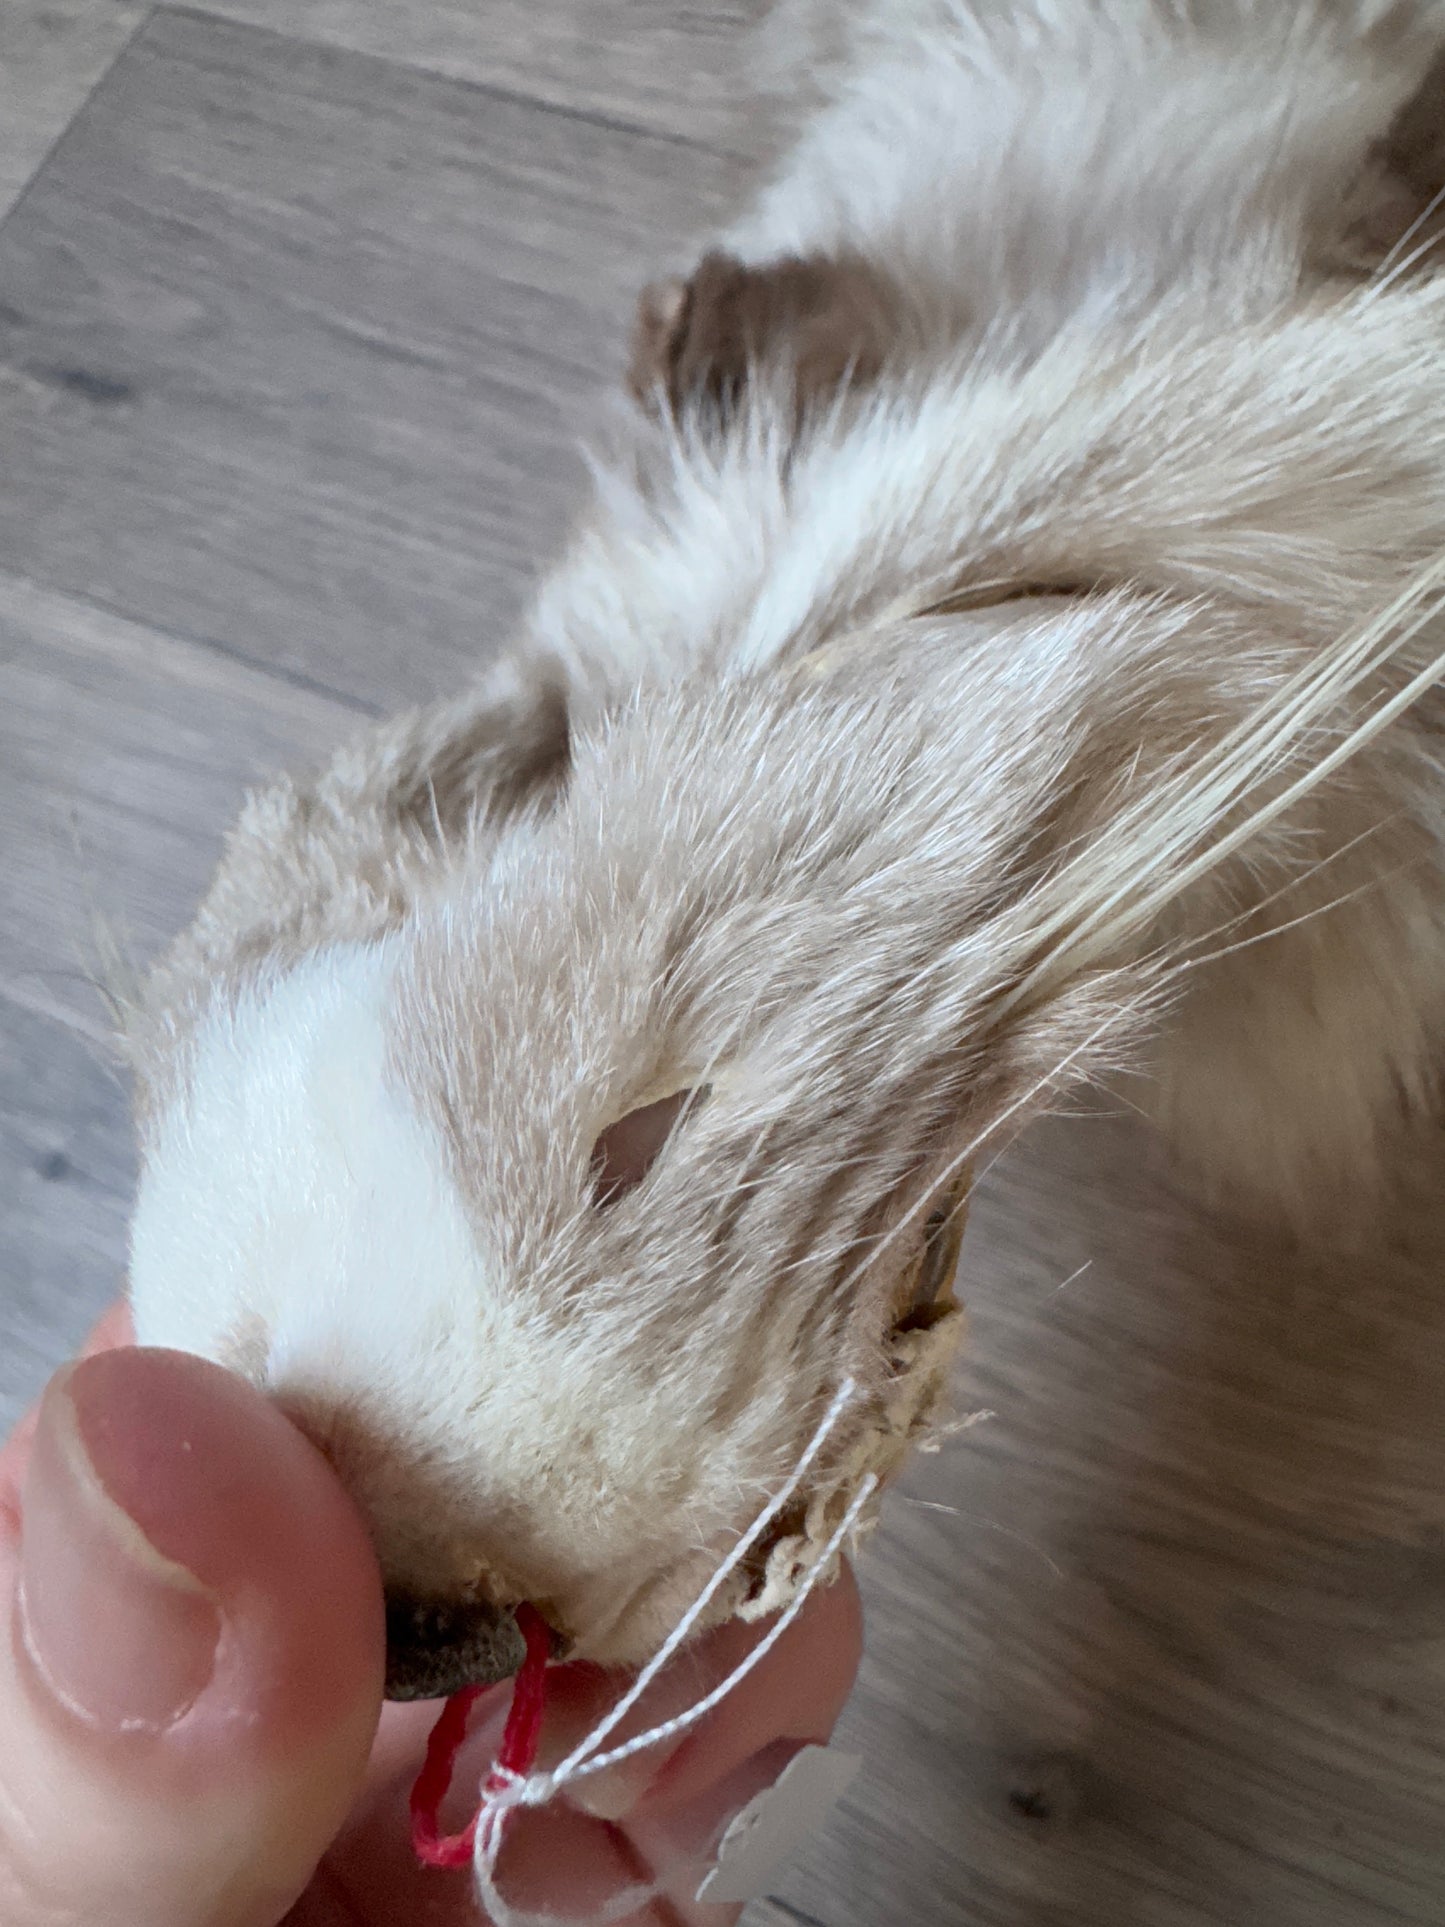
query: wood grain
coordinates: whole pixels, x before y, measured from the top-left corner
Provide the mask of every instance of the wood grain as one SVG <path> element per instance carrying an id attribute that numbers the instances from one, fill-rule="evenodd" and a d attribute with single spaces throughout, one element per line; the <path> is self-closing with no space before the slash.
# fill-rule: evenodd
<path id="1" fill-rule="evenodd" d="M 109 1025 L 100 984 L 139 968 L 183 921 L 204 885 L 246 786 L 274 767 L 309 764 L 359 723 L 354 707 L 294 687 L 200 646 L 161 635 L 0 574 L 0 1242 L 0 1431 L 122 1282 L 125 1222 L 133 1176 L 125 1084 L 107 1042 Z"/>
<path id="2" fill-rule="evenodd" d="M 14 1002 L 0 991 L 0 1434 L 8 1430 L 49 1374 L 73 1351 L 101 1310 L 120 1292 L 124 1277 L 125 1230 L 134 1178 L 125 1084 L 94 1043 Z"/>
<path id="3" fill-rule="evenodd" d="M 712 4 L 687 4 L 685 0 L 556 0 L 542 7 L 529 0 L 432 0 L 426 5 L 377 5 L 374 0 L 220 0 L 207 11 L 495 88 L 509 89 L 580 114 L 723 149 L 748 146 L 737 105 L 743 81 L 742 30 L 764 11 L 765 0 L 712 0 Z"/>
<path id="4" fill-rule="evenodd" d="M 0 220 L 9 211 L 92 90 L 150 9 L 146 0 L 43 0 L 6 0 L 0 15 Z"/>
<path id="5" fill-rule="evenodd" d="M 558 545 L 580 490 L 579 432 L 615 379 L 640 275 L 673 252 L 710 204 L 719 164 L 700 151 L 279 36 L 162 9 L 127 49 L 0 235 L 0 430 L 27 458 L 0 466 L 0 561 L 24 575 L 380 703 L 448 684 L 512 622 L 542 553 Z"/>
<path id="6" fill-rule="evenodd" d="M 396 0 L 225 0 L 251 27 L 163 9 L 121 55 L 0 234 L 0 767 L 0 1423 L 67 1349 L 120 1279 L 132 1168 L 123 1090 L 103 1058 L 104 1009 L 89 987 L 97 913 L 141 959 L 187 915 L 244 783 L 263 768 L 320 755 L 362 712 L 450 679 L 505 625 L 577 496 L 573 433 L 613 376 L 633 287 L 715 211 L 726 170 L 681 134 L 742 150 L 708 81 L 734 13 L 619 0 Z M 840 1736 L 868 1768 L 830 1825 L 748 1916 L 763 1927 L 1439 1927 L 1445 1892 L 1445 1157 L 1423 1145 L 1414 1219 L 1386 1226 L 1368 1263 L 1305 1257 L 1248 1240 L 1192 1210 L 1140 1126 L 1092 1111 L 1045 1124 L 984 1184 L 964 1256 L 973 1327 L 958 1408 L 991 1413 L 911 1472 L 864 1559 L 870 1654 Z M 60 61 L 78 103 L 98 72 L 82 32 Z"/>
<path id="7" fill-rule="evenodd" d="M 1170 1188 L 1159 1152 L 1137 1124 L 1093 1115 L 1044 1125 L 987 1184 L 972 1219 L 964 1264 L 974 1319 L 960 1405 L 993 1413 L 912 1472 L 863 1566 L 870 1611 L 869 1662 L 839 1740 L 864 1753 L 870 1768 L 821 1841 L 777 1891 L 799 1912 L 837 1927 L 911 1921 L 980 1927 L 1357 1927 L 1440 1920 L 1445 1881 L 1445 1423 L 1445 1314 L 1439 1229 L 1417 1227 L 1416 1248 L 1355 1264 L 1289 1254 L 1210 1225 Z"/>

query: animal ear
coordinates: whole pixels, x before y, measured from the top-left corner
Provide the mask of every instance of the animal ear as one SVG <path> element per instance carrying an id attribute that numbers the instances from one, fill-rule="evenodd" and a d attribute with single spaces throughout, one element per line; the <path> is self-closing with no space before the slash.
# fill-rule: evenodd
<path id="1" fill-rule="evenodd" d="M 901 326 L 901 304 L 896 287 L 857 256 L 785 256 L 761 265 L 748 265 L 725 252 L 707 253 L 689 280 L 674 279 L 653 284 L 641 296 L 632 339 L 629 386 L 642 405 L 680 415 L 693 410 L 722 423 L 737 409 L 750 379 L 756 374 L 790 377 L 798 411 L 875 378 Z"/>
<path id="2" fill-rule="evenodd" d="M 1440 201 L 1445 191 L 1445 56 L 1438 56 L 1383 137 L 1373 146 L 1347 196 L 1338 220 L 1327 233 L 1324 252 L 1326 267 L 1372 276 L 1387 266 L 1404 274 L 1438 272 L 1445 227 Z"/>
<path id="3" fill-rule="evenodd" d="M 500 823 L 523 807 L 559 790 L 567 778 L 571 751 L 567 694 L 560 672 L 508 658 L 497 661 L 462 696 L 396 720 L 382 740 L 387 780 L 384 806 L 399 826 L 429 841 L 464 840 L 472 826 Z"/>
<path id="4" fill-rule="evenodd" d="M 895 1302 L 895 1330 L 927 1329 L 954 1306 L 953 1293 L 968 1216 L 972 1171 L 965 1170 L 936 1202 L 923 1223 L 916 1259 L 905 1270 Z"/>
<path id="5" fill-rule="evenodd" d="M 681 1117 L 703 1093 L 687 1088 L 635 1108 L 605 1128 L 596 1139 L 591 1160 L 593 1198 L 598 1207 L 608 1208 L 645 1179 Z"/>

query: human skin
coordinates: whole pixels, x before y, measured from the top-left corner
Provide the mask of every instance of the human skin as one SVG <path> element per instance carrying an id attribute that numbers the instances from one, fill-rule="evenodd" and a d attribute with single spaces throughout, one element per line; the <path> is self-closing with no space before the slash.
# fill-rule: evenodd
<path id="1" fill-rule="evenodd" d="M 124 1307 L 116 1308 L 0 1451 L 0 1893 L 6 1927 L 64 1927 L 103 1918 L 113 1927 L 443 1927 L 479 1924 L 469 1872 L 421 1869 L 410 1850 L 406 1802 L 436 1706 L 382 1704 L 383 1606 L 375 1558 L 359 1515 L 322 1456 L 265 1398 L 219 1367 L 180 1353 L 134 1348 Z M 726 1821 L 805 1744 L 826 1741 L 853 1682 L 862 1646 L 856 1584 L 848 1574 L 815 1598 L 749 1676 L 674 1747 L 642 1754 L 512 1824 L 497 1879 L 509 1902 L 584 1920 L 602 1900 L 641 1881 L 661 1888 L 628 1927 L 726 1927 L 739 1913 L 692 1898 Z M 617 1731 L 619 1740 L 681 1710 L 722 1679 L 767 1628 L 731 1624 L 704 1637 L 669 1667 Z M 590 1666 L 551 1668 L 541 1762 L 558 1760 L 629 1683 Z M 508 1695 L 484 1701 L 442 1818 L 459 1827 L 498 1736 Z"/>

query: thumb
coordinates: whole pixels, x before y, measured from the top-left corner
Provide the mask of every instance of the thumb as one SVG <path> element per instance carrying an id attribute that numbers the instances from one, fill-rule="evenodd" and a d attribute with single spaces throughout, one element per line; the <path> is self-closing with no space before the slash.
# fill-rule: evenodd
<path id="1" fill-rule="evenodd" d="M 59 1374 L 43 1398 L 23 1489 L 18 1533 L 0 1540 L 0 1917 L 11 1927 L 104 1921 L 118 1927 L 274 1927 L 309 1878 L 359 1787 L 380 1708 L 384 1631 L 378 1570 L 359 1517 L 315 1449 L 265 1400 L 221 1368 L 179 1353 L 125 1348 L 87 1359 Z"/>

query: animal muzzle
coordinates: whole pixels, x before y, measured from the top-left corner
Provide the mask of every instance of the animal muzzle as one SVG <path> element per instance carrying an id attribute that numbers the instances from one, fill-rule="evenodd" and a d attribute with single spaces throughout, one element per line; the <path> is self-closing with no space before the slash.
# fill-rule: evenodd
<path id="1" fill-rule="evenodd" d="M 386 1657 L 385 1694 L 388 1700 L 405 1701 L 446 1697 L 468 1686 L 493 1684 L 516 1674 L 526 1655 L 526 1642 L 512 1611 L 481 1600 L 449 1601 L 419 1598 L 402 1590 L 388 1590 L 386 1601 Z"/>

